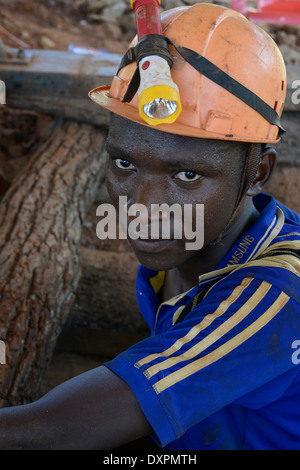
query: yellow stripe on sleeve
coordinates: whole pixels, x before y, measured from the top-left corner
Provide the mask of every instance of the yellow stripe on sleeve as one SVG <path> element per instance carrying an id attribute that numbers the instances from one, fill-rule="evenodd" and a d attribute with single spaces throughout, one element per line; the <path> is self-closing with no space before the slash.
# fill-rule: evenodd
<path id="1" fill-rule="evenodd" d="M 178 351 L 183 345 L 192 340 L 198 335 L 198 333 L 206 328 L 217 318 L 224 314 L 228 309 L 240 296 L 253 280 L 250 276 L 243 279 L 240 285 L 236 286 L 235 288 L 228 298 L 221 302 L 217 309 L 213 313 L 206 315 L 202 321 L 198 324 L 192 327 L 189 331 L 184 337 L 180 338 L 170 347 L 166 350 L 162 352 L 149 355 L 138 361 L 135 365 L 138 368 L 143 365 L 149 363 L 154 360 L 160 357 L 168 357 Z"/>
<path id="2" fill-rule="evenodd" d="M 174 366 L 183 361 L 191 360 L 221 338 L 241 322 L 255 308 L 268 292 L 271 287 L 269 283 L 263 281 L 259 287 L 249 299 L 227 320 L 223 323 L 215 330 L 204 338 L 199 342 L 179 356 L 172 357 L 149 368 L 145 371 L 145 375 L 149 378 L 156 374 L 158 372 Z"/>
<path id="3" fill-rule="evenodd" d="M 234 337 L 212 352 L 201 358 L 193 362 L 170 374 L 157 382 L 153 387 L 157 394 L 161 393 L 163 391 L 206 367 L 220 359 L 229 353 L 255 334 L 278 314 L 288 301 L 290 297 L 283 292 L 281 293 L 271 306 L 254 322 Z"/>

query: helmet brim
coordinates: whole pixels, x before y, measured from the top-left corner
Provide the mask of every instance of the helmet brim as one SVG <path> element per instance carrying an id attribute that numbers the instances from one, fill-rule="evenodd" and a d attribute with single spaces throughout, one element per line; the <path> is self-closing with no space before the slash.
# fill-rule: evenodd
<path id="1" fill-rule="evenodd" d="M 227 135 L 213 133 L 203 129 L 189 126 L 176 121 L 171 124 L 160 124 L 154 127 L 149 125 L 140 117 L 137 109 L 129 104 L 121 101 L 110 96 L 110 86 L 104 85 L 106 86 L 101 86 L 94 89 L 89 92 L 89 96 L 93 102 L 105 109 L 123 117 L 147 127 L 151 127 L 164 132 L 198 138 L 207 139 L 223 140 L 254 143 L 260 142 L 261 143 L 275 143 L 279 142 L 280 138 L 272 140 L 268 139 L 261 139 L 257 140 L 252 138 Z"/>

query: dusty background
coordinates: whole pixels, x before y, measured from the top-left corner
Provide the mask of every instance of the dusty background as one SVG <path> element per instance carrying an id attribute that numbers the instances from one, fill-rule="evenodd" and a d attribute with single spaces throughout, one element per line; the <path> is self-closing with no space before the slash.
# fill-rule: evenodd
<path id="1" fill-rule="evenodd" d="M 35 49 L 44 49 L 67 50 L 70 44 L 77 44 L 102 49 L 115 53 L 120 53 L 124 52 L 135 33 L 135 23 L 129 0 L 0 0 L 0 37 L 7 46 L 16 47 L 20 46 Z M 286 63 L 296 63 L 300 65 L 300 26 L 261 25 L 276 41 L 283 53 Z M 195 0 L 161 0 L 161 10 L 165 10 L 179 6 L 195 4 Z M 224 6 L 230 6 L 230 0 L 222 0 L 214 2 Z M 255 0 L 247 2 L 251 6 L 255 6 Z"/>
<path id="2" fill-rule="evenodd" d="M 115 54 L 123 54 L 135 33 L 135 19 L 128 0 L 0 0 L 0 38 L 6 47 L 68 51 L 72 44 L 99 49 Z M 28 112 L 7 109 L 2 106 L 0 112 L 0 198 L 16 174 L 26 163 L 28 154 L 43 138 L 43 130 L 47 117 L 38 115 L 28 108 Z M 288 67 L 300 67 L 300 26 L 263 25 L 262 26 L 273 38 L 281 50 Z M 298 131 L 294 114 L 286 113 L 284 120 L 290 132 L 284 137 L 282 145 L 278 147 L 281 161 L 287 168 L 297 163 Z M 294 172 L 289 169 L 281 170 L 282 181 L 274 180 L 270 191 L 276 190 L 288 205 L 292 205 L 296 210 L 300 210 L 299 199 L 290 188 L 298 185 L 298 171 Z M 194 3 L 194 0 L 161 0 L 161 10 Z M 230 7 L 230 0 L 221 0 L 215 3 Z M 248 4 L 255 7 L 255 0 Z M 292 148 L 293 156 L 289 155 Z"/>

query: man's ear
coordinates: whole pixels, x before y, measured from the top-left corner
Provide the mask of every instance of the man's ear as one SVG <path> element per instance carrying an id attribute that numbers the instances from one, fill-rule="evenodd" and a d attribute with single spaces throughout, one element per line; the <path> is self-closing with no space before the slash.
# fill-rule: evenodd
<path id="1" fill-rule="evenodd" d="M 265 148 L 261 154 L 259 166 L 257 173 L 248 191 L 247 190 L 247 195 L 252 197 L 258 195 L 263 189 L 263 188 L 269 180 L 271 176 L 277 161 L 277 152 L 272 148 Z"/>

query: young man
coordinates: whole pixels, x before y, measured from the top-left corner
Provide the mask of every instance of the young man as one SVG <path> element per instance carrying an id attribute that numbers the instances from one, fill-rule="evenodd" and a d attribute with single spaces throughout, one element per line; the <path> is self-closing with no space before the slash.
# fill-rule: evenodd
<path id="1" fill-rule="evenodd" d="M 137 297 L 141 311 L 151 328 L 151 336 L 123 353 L 107 364 L 64 383 L 36 402 L 28 405 L 0 410 L 0 448 L 53 449 L 109 449 L 149 434 L 159 445 L 171 449 L 300 449 L 299 402 L 300 378 L 296 347 L 300 339 L 299 277 L 300 273 L 300 217 L 262 192 L 274 166 L 276 153 L 268 144 L 277 143 L 280 127 L 279 116 L 283 108 L 286 80 L 282 59 L 273 41 L 258 28 L 236 13 L 215 5 L 198 4 L 192 7 L 172 10 L 163 16 L 164 35 L 172 41 L 173 68 L 172 75 L 179 88 L 183 111 L 175 123 L 150 127 L 139 118 L 136 95 L 128 104 L 122 101 L 136 67 L 134 61 L 121 68 L 110 89 L 103 87 L 91 93 L 92 99 L 114 112 L 107 142 L 109 157 L 107 176 L 108 191 L 115 206 L 119 207 L 120 196 L 127 197 L 128 227 L 131 220 L 129 209 L 139 203 L 149 210 L 153 204 L 193 208 L 193 229 L 203 221 L 195 218 L 197 205 L 204 205 L 204 236 L 202 249 L 187 249 L 188 236 L 176 237 L 172 231 L 169 239 L 129 239 L 141 264 L 137 278 Z M 207 69 L 200 72 L 184 59 L 191 57 L 184 48 L 189 48 L 214 63 L 213 74 L 206 78 Z M 213 80 L 221 74 L 223 80 L 221 84 Z"/>

